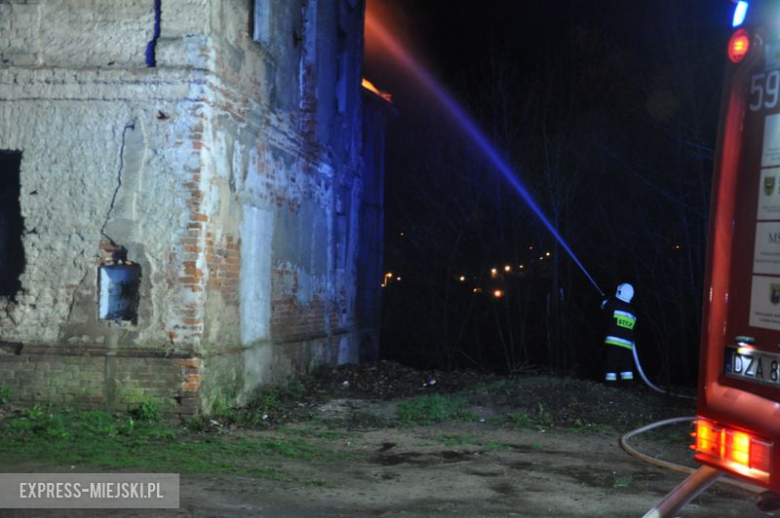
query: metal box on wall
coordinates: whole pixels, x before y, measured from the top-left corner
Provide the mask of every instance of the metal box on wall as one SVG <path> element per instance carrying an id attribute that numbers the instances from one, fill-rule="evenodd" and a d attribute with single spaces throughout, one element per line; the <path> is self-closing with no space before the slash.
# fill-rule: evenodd
<path id="1" fill-rule="evenodd" d="M 99 318 L 105 320 L 136 322 L 137 314 L 139 299 L 139 290 L 141 275 L 140 266 L 136 264 L 103 265 L 99 269 Z"/>

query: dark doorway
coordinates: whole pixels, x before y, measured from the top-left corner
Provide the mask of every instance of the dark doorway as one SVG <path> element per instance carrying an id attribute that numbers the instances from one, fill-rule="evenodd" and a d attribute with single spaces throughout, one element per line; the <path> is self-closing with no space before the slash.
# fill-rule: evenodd
<path id="1" fill-rule="evenodd" d="M 23 154 L 19 151 L 0 150 L 0 296 L 14 297 L 21 287 L 20 277 L 25 267 L 24 251 L 22 243 L 23 219 L 21 214 L 20 197 L 20 168 Z"/>

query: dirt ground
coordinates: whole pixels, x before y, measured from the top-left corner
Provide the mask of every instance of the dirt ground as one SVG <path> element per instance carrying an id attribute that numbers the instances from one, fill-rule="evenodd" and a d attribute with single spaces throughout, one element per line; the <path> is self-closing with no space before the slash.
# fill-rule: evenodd
<path id="1" fill-rule="evenodd" d="M 627 454 L 618 444 L 622 433 L 655 420 L 693 414 L 693 402 L 659 396 L 638 388 L 618 390 L 587 381 L 543 376 L 531 376 L 510 380 L 472 373 L 419 372 L 386 363 L 367 367 L 345 367 L 328 371 L 310 389 L 328 396 L 299 406 L 307 409 L 308 419 L 287 416 L 287 428 L 306 428 L 313 417 L 341 435 L 334 445 L 339 455 L 325 463 L 282 458 L 267 466 L 293 475 L 294 482 L 225 475 L 181 475 L 181 508 L 169 511 L 157 510 L 0 510 L 1 517 L 63 516 L 68 517 L 110 516 L 127 517 L 271 517 L 436 516 L 619 517 L 642 516 L 686 476 L 646 463 Z M 399 403 L 414 395 L 466 390 L 470 418 L 420 425 L 395 423 Z M 718 483 L 677 514 L 682 517 L 741 517 L 764 516 L 753 507 L 754 494 Z M 689 430 L 684 426 L 635 439 L 631 444 L 650 455 L 694 466 L 684 437 Z M 9 471 L 61 471 L 64 467 L 39 465 L 10 467 Z M 275 432 L 235 428 L 226 433 L 256 436 Z M 529 422 L 508 422 L 507 416 L 529 415 Z"/>

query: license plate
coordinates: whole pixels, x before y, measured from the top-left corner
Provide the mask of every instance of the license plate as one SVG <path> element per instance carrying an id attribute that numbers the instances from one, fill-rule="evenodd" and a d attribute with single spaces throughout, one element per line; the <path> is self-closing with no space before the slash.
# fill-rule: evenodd
<path id="1" fill-rule="evenodd" d="M 770 353 L 752 349 L 742 348 L 738 348 L 734 346 L 727 346 L 725 353 L 725 375 L 731 378 L 744 380 L 769 385 L 780 386 L 780 354 Z"/>

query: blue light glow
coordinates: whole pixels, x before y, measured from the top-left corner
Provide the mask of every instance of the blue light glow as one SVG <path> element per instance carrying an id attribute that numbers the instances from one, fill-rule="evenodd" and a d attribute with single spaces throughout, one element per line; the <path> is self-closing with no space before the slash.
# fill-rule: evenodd
<path id="1" fill-rule="evenodd" d="M 737 27 L 743 24 L 744 20 L 745 20 L 748 8 L 748 1 L 738 1 L 734 12 L 732 24 L 733 27 Z"/>

